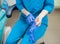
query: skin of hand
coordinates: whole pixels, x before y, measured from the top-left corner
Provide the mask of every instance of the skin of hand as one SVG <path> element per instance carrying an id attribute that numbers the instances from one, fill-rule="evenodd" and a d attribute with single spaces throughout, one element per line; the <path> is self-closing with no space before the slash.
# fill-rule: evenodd
<path id="1" fill-rule="evenodd" d="M 41 19 L 38 15 L 35 20 L 37 26 L 40 26 L 42 21 L 42 17 Z"/>
<path id="2" fill-rule="evenodd" d="M 36 17 L 35 21 L 37 26 L 40 26 L 43 18 L 45 16 L 49 13 L 48 12 L 47 10 L 42 10 L 42 12 Z"/>

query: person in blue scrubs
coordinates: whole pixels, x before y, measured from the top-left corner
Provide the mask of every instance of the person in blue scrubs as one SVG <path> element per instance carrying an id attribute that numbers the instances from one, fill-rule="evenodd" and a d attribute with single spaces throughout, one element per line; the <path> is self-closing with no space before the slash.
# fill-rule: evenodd
<path id="1" fill-rule="evenodd" d="M 4 30 L 5 25 L 7 20 L 6 13 L 8 10 L 8 6 L 6 1 L 3 1 L 3 2 L 0 9 L 0 44 L 2 43 L 2 39 Z"/>
<path id="2" fill-rule="evenodd" d="M 12 29 L 12 30 L 8 37 L 6 41 L 6 44 L 17 44 L 18 41 L 22 38 L 21 42 L 19 43 L 22 44 L 33 44 L 32 40 L 29 40 L 30 36 L 29 32 L 28 34 L 30 25 L 33 21 L 36 23 L 37 28 L 35 28 L 33 34 L 34 32 L 34 36 L 35 40 L 34 38 L 35 42 L 34 44 L 38 41 L 37 40 L 41 39 L 44 35 L 47 29 L 48 25 L 48 14 L 52 12 L 54 8 L 54 0 L 16 0 L 16 5 L 18 9 L 21 13 L 21 15 L 19 19 L 16 23 Z M 34 27 L 33 26 L 33 28 L 34 28 Z"/>

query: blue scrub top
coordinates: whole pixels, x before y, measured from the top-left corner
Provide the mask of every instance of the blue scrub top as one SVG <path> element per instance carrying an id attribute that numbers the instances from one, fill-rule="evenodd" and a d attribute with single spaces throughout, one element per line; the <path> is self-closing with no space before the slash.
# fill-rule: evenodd
<path id="1" fill-rule="evenodd" d="M 40 15 L 39 14 L 43 9 L 48 11 L 50 13 L 53 11 L 54 7 L 54 0 L 16 0 L 16 5 L 20 12 L 24 7 L 27 11 L 28 11 L 36 16 Z M 42 23 L 48 25 L 48 19 L 47 15 L 43 18 Z"/>

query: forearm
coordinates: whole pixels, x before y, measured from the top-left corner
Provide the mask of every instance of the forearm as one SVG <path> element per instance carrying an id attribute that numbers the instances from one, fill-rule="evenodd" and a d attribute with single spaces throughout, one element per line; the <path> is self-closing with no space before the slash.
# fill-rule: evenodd
<path id="1" fill-rule="evenodd" d="M 42 19 L 42 18 L 48 14 L 48 11 L 46 10 L 42 10 L 42 11 L 39 15 L 38 17 Z"/>

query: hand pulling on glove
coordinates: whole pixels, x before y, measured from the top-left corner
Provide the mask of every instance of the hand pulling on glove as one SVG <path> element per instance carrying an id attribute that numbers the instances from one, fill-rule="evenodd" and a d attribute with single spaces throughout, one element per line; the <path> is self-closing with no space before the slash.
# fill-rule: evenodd
<path id="1" fill-rule="evenodd" d="M 26 17 L 26 22 L 29 24 L 33 24 L 31 23 L 35 21 L 35 20 L 34 16 L 31 14 L 30 14 Z"/>
<path id="2" fill-rule="evenodd" d="M 29 37 L 30 42 L 32 40 L 33 44 L 35 42 L 34 35 L 34 28 L 35 30 L 37 26 L 36 25 L 35 19 L 33 15 L 31 14 L 29 14 L 26 19 L 26 21 L 29 25 L 30 24 L 29 32 L 30 38 Z"/>

